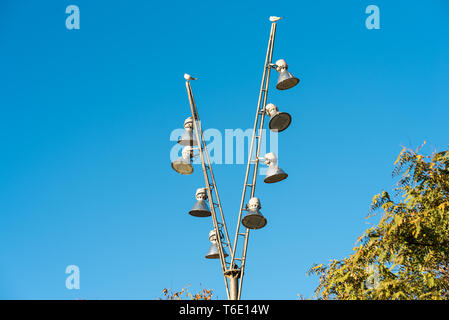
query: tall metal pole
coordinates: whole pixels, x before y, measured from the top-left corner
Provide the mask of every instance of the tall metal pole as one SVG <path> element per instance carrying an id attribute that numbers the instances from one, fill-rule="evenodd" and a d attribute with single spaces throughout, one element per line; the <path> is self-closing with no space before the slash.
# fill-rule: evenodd
<path id="1" fill-rule="evenodd" d="M 238 300 L 239 298 L 239 272 L 237 271 L 233 272 L 235 273 L 230 272 L 229 271 L 227 276 L 228 276 L 230 284 L 230 296 L 227 298 L 230 300 Z"/>
<path id="2" fill-rule="evenodd" d="M 217 199 L 217 203 L 214 203 L 215 206 L 219 208 L 222 223 L 218 223 L 220 227 L 221 224 L 223 227 L 227 243 L 226 243 L 231 253 L 232 253 L 232 250 L 229 238 L 227 227 L 225 220 L 221 203 L 218 191 L 218 187 L 215 181 L 215 178 L 213 172 L 209 155 L 205 141 L 201 124 L 199 117 L 197 108 L 193 98 L 193 93 L 189 82 L 190 94 L 192 98 L 194 111 L 197 117 L 197 121 L 198 131 L 201 137 L 202 142 L 204 146 L 204 151 L 207 163 L 210 169 L 209 171 L 211 176 L 213 189 L 215 193 Z"/>
<path id="3" fill-rule="evenodd" d="M 214 229 L 216 233 L 216 237 L 219 251 L 219 258 L 221 263 L 223 276 L 224 278 L 228 300 L 230 297 L 229 288 L 226 276 L 224 275 L 227 268 L 223 248 L 221 236 L 221 231 L 219 227 L 215 210 L 215 205 L 211 190 L 213 187 L 218 195 L 214 179 L 213 184 L 210 182 L 207 170 L 213 175 L 209 156 L 208 156 L 206 144 L 201 130 L 199 118 L 189 80 L 186 80 L 186 87 L 193 119 L 193 124 L 198 146 L 206 187 L 208 197 L 210 206 Z M 226 226 L 224 220 L 222 224 L 225 228 L 225 232 L 228 239 Z M 217 205 L 221 210 L 221 205 L 217 197 Z M 206 154 L 208 163 L 205 162 L 204 154 Z"/>
<path id="4" fill-rule="evenodd" d="M 232 275 L 231 279 L 236 278 L 239 282 L 236 300 L 240 299 L 241 295 L 247 249 L 250 229 L 246 228 L 245 233 L 239 233 L 242 216 L 244 209 L 246 199 L 247 187 L 251 187 L 251 197 L 254 197 L 258 167 L 258 161 L 263 130 L 265 111 L 271 67 L 276 28 L 276 22 L 272 22 L 271 28 L 262 79 L 253 130 L 249 154 L 248 159 L 239 211 L 236 231 L 231 258 L 231 266 L 234 266 L 236 260 L 240 260 L 241 264 L 240 269 L 236 270 L 229 270 L 228 273 Z M 235 257 L 235 255 L 237 250 L 238 236 L 244 236 L 243 252 L 240 259 Z M 248 180 L 252 163 L 254 165 L 253 172 L 252 183 L 248 185 Z M 253 159 L 254 144 L 256 143 L 256 157 Z M 259 134 L 256 135 L 258 125 L 259 123 Z"/>
<path id="5" fill-rule="evenodd" d="M 263 131 L 264 122 L 265 116 L 265 109 L 267 100 L 268 92 L 268 88 L 270 76 L 271 69 L 270 65 L 272 60 L 273 50 L 276 28 L 276 23 L 272 23 L 273 31 L 271 47 L 269 61 L 267 66 L 266 64 L 267 74 L 265 85 L 263 101 L 261 113 L 261 119 L 260 123 L 258 136 L 256 136 L 257 142 L 256 155 L 254 161 L 254 167 L 252 183 L 250 199 L 255 196 L 256 181 L 258 172 L 259 159 L 261 142 Z M 245 233 L 245 237 L 242 257 L 241 274 L 240 285 L 239 283 L 238 299 L 240 299 L 241 295 L 246 258 L 247 247 L 249 238 L 249 229 L 247 228 Z"/>

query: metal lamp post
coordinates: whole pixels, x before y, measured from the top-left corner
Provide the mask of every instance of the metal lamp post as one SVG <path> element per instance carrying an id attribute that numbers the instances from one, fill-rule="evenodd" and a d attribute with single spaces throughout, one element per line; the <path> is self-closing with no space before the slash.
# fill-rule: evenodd
<path id="1" fill-rule="evenodd" d="M 271 69 L 275 68 L 279 75 L 276 88 L 280 90 L 286 90 L 299 83 L 299 79 L 295 77 L 289 72 L 287 63 L 282 59 L 272 63 L 273 52 L 277 23 L 282 17 L 270 17 L 271 27 L 259 96 L 252 134 L 249 156 L 247 164 L 234 241 L 232 248 L 212 168 L 190 82 L 197 79 L 187 74 L 184 75 L 191 113 L 184 123 L 185 132 L 178 142 L 185 146 L 183 150 L 183 157 L 174 161 L 171 166 L 180 174 L 192 174 L 190 161 L 196 149 L 200 157 L 205 181 L 205 188 L 198 189 L 196 194 L 197 202 L 194 207 L 189 213 L 197 217 L 212 217 L 213 227 L 209 234 L 209 238 L 212 243 L 206 258 L 219 258 L 226 289 L 228 300 L 239 300 L 241 296 L 249 236 L 250 230 L 262 228 L 267 224 L 267 220 L 260 212 L 261 204 L 259 198 L 255 197 L 256 184 L 259 161 L 264 160 L 268 166 L 267 175 L 263 182 L 270 183 L 277 182 L 286 178 L 287 174 L 277 166 L 276 154 L 270 153 L 261 158 L 260 151 L 265 115 L 266 113 L 270 117 L 269 130 L 280 132 L 286 129 L 291 121 L 291 117 L 288 113 L 280 112 L 276 106 L 272 104 L 267 105 L 267 99 Z M 239 239 L 244 242 L 239 255 L 237 255 Z M 207 198 L 209 202 L 210 214 L 205 202 Z M 247 230 L 240 232 L 241 225 Z M 243 211 L 247 212 L 242 220 Z M 229 251 L 229 255 L 225 251 L 226 246 Z M 217 216 L 216 208 L 220 212 Z"/>

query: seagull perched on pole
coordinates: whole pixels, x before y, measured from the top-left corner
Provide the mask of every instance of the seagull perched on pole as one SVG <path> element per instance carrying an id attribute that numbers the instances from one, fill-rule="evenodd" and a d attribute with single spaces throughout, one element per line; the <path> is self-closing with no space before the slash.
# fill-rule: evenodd
<path id="1" fill-rule="evenodd" d="M 190 75 L 185 73 L 184 76 L 185 79 L 188 80 L 197 80 L 197 78 L 195 78 Z"/>
<path id="2" fill-rule="evenodd" d="M 279 20 L 283 19 L 283 17 L 272 16 L 271 15 L 269 19 L 271 22 L 275 22 Z"/>

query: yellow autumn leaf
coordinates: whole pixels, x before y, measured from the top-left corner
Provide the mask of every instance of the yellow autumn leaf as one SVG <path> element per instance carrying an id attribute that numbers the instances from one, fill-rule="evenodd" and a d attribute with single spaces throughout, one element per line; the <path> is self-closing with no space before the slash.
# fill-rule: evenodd
<path id="1" fill-rule="evenodd" d="M 403 153 L 406 149 L 407 148 L 403 148 L 399 154 L 395 162 L 394 163 L 395 166 L 399 161 Z"/>

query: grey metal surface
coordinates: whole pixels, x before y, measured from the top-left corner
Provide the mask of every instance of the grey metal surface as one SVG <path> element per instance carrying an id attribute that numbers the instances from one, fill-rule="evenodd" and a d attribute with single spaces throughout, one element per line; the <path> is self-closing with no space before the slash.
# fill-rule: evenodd
<path id="1" fill-rule="evenodd" d="M 285 112 L 279 112 L 272 117 L 271 118 L 269 122 L 269 126 L 270 130 L 277 132 L 281 132 L 285 130 L 290 125 L 291 121 L 291 115 Z"/>
<path id="2" fill-rule="evenodd" d="M 216 259 L 220 258 L 220 255 L 218 247 L 216 243 L 212 243 L 206 255 L 205 254 L 205 258 L 210 259 Z M 223 249 L 223 253 L 226 258 L 228 255 L 228 254 L 225 249 Z"/>
<path id="3" fill-rule="evenodd" d="M 193 167 L 191 164 L 191 163 L 190 159 L 185 159 L 181 157 L 171 163 L 172 168 L 177 172 L 184 175 L 188 175 L 193 173 Z"/>
<path id="4" fill-rule="evenodd" d="M 285 69 L 280 72 L 276 88 L 280 90 L 284 90 L 289 89 L 293 87 L 298 84 L 300 80 L 292 75 L 292 74 Z"/>
<path id="5" fill-rule="evenodd" d="M 193 207 L 189 212 L 190 215 L 197 217 L 207 217 L 211 216 L 211 212 L 208 205 L 206 201 L 201 199 L 202 200 L 197 200 Z"/>
<path id="6" fill-rule="evenodd" d="M 273 183 L 281 181 L 287 178 L 288 176 L 288 174 L 283 171 L 279 166 L 275 165 L 270 165 L 267 170 L 265 179 L 264 180 L 265 183 Z"/>
<path id="7" fill-rule="evenodd" d="M 247 228 L 252 229 L 259 229 L 264 227 L 267 223 L 267 219 L 260 213 L 259 209 L 254 209 L 256 210 L 249 210 L 242 220 L 242 224 Z"/>
<path id="8" fill-rule="evenodd" d="M 179 144 L 186 146 L 194 146 L 198 145 L 198 144 L 194 136 L 192 130 L 185 130 L 178 141 Z"/>

